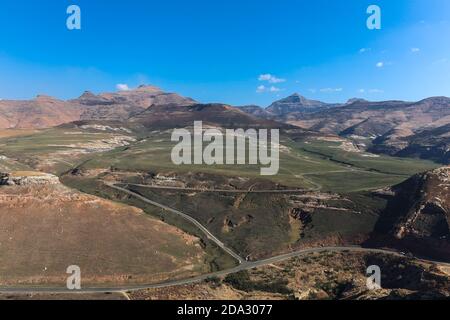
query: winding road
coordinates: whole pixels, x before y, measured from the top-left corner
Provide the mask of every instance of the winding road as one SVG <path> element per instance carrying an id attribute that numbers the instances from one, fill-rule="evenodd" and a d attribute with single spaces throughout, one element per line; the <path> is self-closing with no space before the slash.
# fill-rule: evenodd
<path id="1" fill-rule="evenodd" d="M 0 293 L 12 294 L 47 293 L 123 293 L 148 289 L 153 289 L 192 284 L 201 282 L 213 277 L 219 277 L 238 272 L 285 261 L 295 257 L 313 253 L 330 252 L 352 252 L 375 253 L 386 254 L 398 257 L 405 257 L 402 253 L 390 250 L 365 248 L 354 246 L 326 247 L 304 249 L 256 261 L 246 261 L 231 249 L 224 244 L 200 223 L 196 220 L 188 215 L 164 205 L 157 203 L 127 189 L 116 186 L 115 183 L 103 182 L 108 186 L 117 190 L 124 192 L 145 202 L 174 213 L 182 217 L 196 226 L 210 239 L 226 252 L 235 258 L 239 263 L 239 265 L 230 269 L 210 273 L 186 279 L 181 279 L 165 281 L 160 283 L 134 286 L 110 287 L 101 287 L 83 288 L 80 290 L 69 290 L 64 287 L 9 287 L 0 288 Z M 424 262 L 433 263 L 450 267 L 450 263 L 421 259 L 417 259 Z"/>
<path id="2" fill-rule="evenodd" d="M 224 276 L 241 271 L 248 270 L 281 262 L 307 254 L 326 252 L 353 252 L 374 253 L 387 254 L 399 257 L 404 257 L 404 255 L 398 252 L 381 249 L 377 249 L 363 248 L 355 246 L 347 247 L 329 247 L 305 249 L 277 256 L 257 261 L 245 262 L 233 268 L 225 270 L 202 275 L 186 279 L 171 280 L 155 284 L 151 284 L 134 286 L 110 287 L 83 288 L 80 290 L 69 290 L 63 287 L 56 287 L 52 288 L 46 287 L 32 287 L 22 288 L 18 287 L 10 288 L 0 288 L 0 293 L 6 293 L 10 294 L 19 293 L 94 293 L 117 293 L 130 292 L 148 289 L 153 289 L 170 287 L 183 285 L 187 285 L 201 282 L 213 277 L 217 277 Z M 418 259 L 421 261 L 449 266 L 450 264 L 436 261 Z"/>
<path id="3" fill-rule="evenodd" d="M 180 216 L 184 219 L 190 222 L 200 229 L 206 236 L 218 246 L 237 260 L 241 265 L 245 260 L 236 253 L 230 248 L 228 247 L 216 237 L 205 227 L 198 221 L 192 217 L 182 212 L 169 207 L 151 200 L 127 189 L 116 186 L 114 183 L 104 182 L 104 184 L 110 187 L 128 194 L 137 198 L 142 201 L 160 208 L 164 210 L 169 211 L 175 214 Z"/>

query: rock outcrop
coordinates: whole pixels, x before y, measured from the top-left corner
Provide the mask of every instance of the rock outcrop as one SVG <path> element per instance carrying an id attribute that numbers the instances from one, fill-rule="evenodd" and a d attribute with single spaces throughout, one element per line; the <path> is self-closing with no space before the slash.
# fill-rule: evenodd
<path id="1" fill-rule="evenodd" d="M 407 200 L 405 208 L 408 210 L 396 225 L 394 231 L 396 237 L 402 239 L 408 236 L 425 237 L 429 237 L 445 239 L 449 238 L 450 234 L 450 167 L 444 167 L 422 174 L 417 175 L 398 186 L 393 188 L 397 197 Z"/>
<path id="2" fill-rule="evenodd" d="M 59 178 L 56 176 L 51 174 L 35 172 L 14 172 L 10 173 L 0 173 L 0 185 L 7 185 L 11 186 L 15 185 L 19 186 L 40 185 L 56 185 L 60 183 Z"/>
<path id="3" fill-rule="evenodd" d="M 447 166 L 414 176 L 391 189 L 393 196 L 389 199 L 388 204 L 377 224 L 374 237 L 379 244 L 395 246 L 403 250 L 408 250 L 416 254 L 442 260 L 450 260 L 450 167 Z"/>

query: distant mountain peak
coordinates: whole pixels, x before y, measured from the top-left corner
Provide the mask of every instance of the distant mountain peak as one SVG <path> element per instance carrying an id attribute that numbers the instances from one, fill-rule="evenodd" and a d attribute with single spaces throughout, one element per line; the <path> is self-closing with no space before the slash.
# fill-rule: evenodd
<path id="1" fill-rule="evenodd" d="M 268 112 L 274 115 L 285 115 L 294 112 L 301 113 L 314 111 L 318 109 L 327 107 L 332 105 L 323 102 L 314 100 L 310 100 L 303 96 L 298 93 L 295 93 L 287 97 L 274 102 L 267 109 Z"/>
<path id="2" fill-rule="evenodd" d="M 136 89 L 131 91 L 146 92 L 153 92 L 157 93 L 158 92 L 162 92 L 162 90 L 158 87 L 150 85 L 142 84 Z"/>
<path id="3" fill-rule="evenodd" d="M 91 98 L 98 97 L 90 91 L 84 91 L 82 95 L 78 98 L 82 99 Z"/>
<path id="4" fill-rule="evenodd" d="M 287 97 L 274 102 L 273 104 L 280 103 L 297 103 L 302 105 L 303 106 L 310 106 L 325 105 L 326 103 L 319 101 L 315 100 L 311 100 L 305 97 L 298 93 L 295 93 Z"/>
<path id="5" fill-rule="evenodd" d="M 361 98 L 353 98 L 349 99 L 346 103 L 347 105 L 355 103 L 364 103 L 369 102 L 368 100 Z"/>
<path id="6" fill-rule="evenodd" d="M 308 99 L 300 94 L 298 93 L 293 93 L 293 94 L 285 98 L 280 100 L 281 101 L 286 100 L 290 100 L 300 102 L 308 101 Z"/>
<path id="7" fill-rule="evenodd" d="M 427 102 L 436 103 L 450 103 L 450 98 L 445 96 L 434 96 L 436 97 L 432 97 L 424 99 L 418 102 L 421 103 Z"/>
<path id="8" fill-rule="evenodd" d="M 42 94 L 40 94 L 36 96 L 35 101 L 41 102 L 52 101 L 57 101 L 59 100 L 51 96 Z"/>

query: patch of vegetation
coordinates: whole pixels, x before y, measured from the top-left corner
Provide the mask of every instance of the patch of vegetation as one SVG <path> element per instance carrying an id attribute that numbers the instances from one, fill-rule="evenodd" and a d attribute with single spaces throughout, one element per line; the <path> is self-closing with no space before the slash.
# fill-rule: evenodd
<path id="1" fill-rule="evenodd" d="M 40 131 L 23 136 L 1 138 L 0 154 L 19 159 L 22 163 L 34 168 L 41 167 L 51 173 L 60 174 L 85 160 L 91 159 L 82 166 L 86 169 L 101 169 L 113 167 L 123 171 L 146 172 L 150 171 L 154 172 L 169 171 L 182 173 L 201 172 L 226 176 L 260 178 L 260 166 L 242 165 L 188 165 L 176 166 L 171 161 L 171 151 L 175 143 L 170 140 L 170 131 L 148 132 L 134 132 L 133 135 L 137 140 L 129 145 L 104 152 L 94 152 L 86 155 L 79 155 L 75 157 L 54 155 L 61 152 L 71 152 L 78 145 L 110 138 L 118 132 L 98 131 L 76 127 L 59 127 Z M 267 178 L 275 182 L 291 187 L 321 189 L 326 191 L 341 192 L 350 192 L 384 187 L 399 183 L 413 174 L 439 166 L 435 162 L 413 159 L 408 159 L 383 156 L 375 157 L 366 157 L 359 153 L 343 151 L 336 143 L 312 140 L 307 143 L 303 141 L 294 141 L 287 136 L 281 135 L 281 142 L 283 147 L 280 153 L 280 169 L 278 174 Z"/>
<path id="2" fill-rule="evenodd" d="M 315 283 L 315 287 L 316 289 L 325 291 L 329 297 L 330 300 L 336 300 L 342 298 L 342 294 L 345 292 L 350 291 L 354 286 L 354 284 L 350 281 L 342 281 L 342 282 L 335 280 L 323 280 L 325 281 Z"/>
<path id="3" fill-rule="evenodd" d="M 287 279 L 279 279 L 273 280 L 268 282 L 259 280 L 260 281 L 251 280 L 248 271 L 240 271 L 240 272 L 228 275 L 224 280 L 224 282 L 239 290 L 247 292 L 256 291 L 261 291 L 265 292 L 278 293 L 288 295 L 292 294 L 292 290 L 287 287 L 288 283 Z"/>
<path id="4" fill-rule="evenodd" d="M 273 255 L 274 252 L 286 250 L 291 241 L 289 234 L 291 227 L 289 221 L 289 205 L 283 194 L 248 194 L 241 198 L 242 194 L 212 193 L 193 193 L 176 191 L 157 190 L 129 185 L 129 189 L 147 198 L 181 211 L 193 217 L 205 226 L 216 236 L 244 257 L 250 255 L 251 259 Z M 237 199 L 241 200 L 236 208 Z"/>
<path id="5" fill-rule="evenodd" d="M 209 240 L 204 234 L 193 225 L 175 214 L 161 210 L 142 201 L 136 198 L 109 187 L 105 185 L 97 179 L 82 178 L 74 177 L 68 174 L 61 177 L 61 181 L 66 185 L 86 193 L 101 197 L 106 199 L 119 202 L 133 206 L 141 209 L 152 217 L 157 218 L 164 222 L 177 227 L 187 233 L 195 236 L 201 239 L 201 243 L 207 255 L 207 263 L 209 264 L 211 272 L 230 268 L 236 265 L 235 259 L 230 256 L 221 249 L 214 243 Z"/>

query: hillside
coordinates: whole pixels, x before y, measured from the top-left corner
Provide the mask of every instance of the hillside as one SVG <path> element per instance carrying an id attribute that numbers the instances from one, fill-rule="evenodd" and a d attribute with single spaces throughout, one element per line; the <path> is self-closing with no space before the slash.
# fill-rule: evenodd
<path id="1" fill-rule="evenodd" d="M 222 104 L 199 104 L 192 99 L 183 97 L 175 93 L 167 93 L 156 87 L 143 85 L 133 90 L 96 94 L 88 91 L 84 92 L 79 98 L 66 101 L 60 100 L 45 96 L 38 96 L 35 100 L 25 101 L 0 101 L 0 129 L 22 129 L 47 128 L 78 121 L 86 121 L 104 122 L 128 123 L 132 126 L 139 125 L 154 129 L 192 126 L 195 121 L 202 121 L 206 124 L 222 127 L 238 128 L 259 127 L 269 128 L 290 127 L 290 126 L 250 115 L 237 108 Z"/>
<path id="2" fill-rule="evenodd" d="M 403 248 L 417 254 L 443 260 L 450 261 L 450 167 L 443 167 L 429 172 L 415 175 L 406 181 L 391 188 L 392 196 L 388 199 L 388 204 L 377 224 L 372 240 L 379 244 L 390 244 L 395 247 Z"/>
<path id="3" fill-rule="evenodd" d="M 282 262 L 232 274 L 225 277 L 212 278 L 201 283 L 178 286 L 167 288 L 151 289 L 134 292 L 130 295 L 133 300 L 160 299 L 180 300 L 184 299 L 195 300 L 223 299 L 232 300 L 385 300 L 449 299 L 450 276 L 438 267 L 432 264 L 413 261 L 405 258 L 379 254 L 373 254 L 344 252 L 340 253 L 329 252 L 305 255 Z M 367 277 L 366 273 L 367 265 L 379 265 L 382 271 L 381 285 L 383 289 L 379 290 L 368 290 L 366 284 Z"/>
<path id="4" fill-rule="evenodd" d="M 309 130 L 329 134 L 339 135 L 356 141 L 362 148 L 372 152 L 404 157 L 416 157 L 433 160 L 445 164 L 449 164 L 450 158 L 449 148 L 450 124 L 450 98 L 444 97 L 434 97 L 422 100 L 418 102 L 390 101 L 372 102 L 361 99 L 351 99 L 345 104 L 326 104 L 319 101 L 309 100 L 297 94 L 275 102 L 266 109 L 251 107 L 243 107 L 242 110 L 259 117 L 272 119 L 285 122 Z"/>
<path id="5" fill-rule="evenodd" d="M 261 119 L 248 114 L 237 108 L 222 104 L 202 104 L 182 105 L 170 104 L 168 105 L 153 105 L 144 111 L 129 119 L 130 123 L 137 123 L 149 128 L 171 128 L 192 126 L 195 121 L 203 121 L 205 124 L 228 128 L 243 128 L 254 127 L 271 128 L 290 127 L 288 125 L 269 120 Z"/>
<path id="6" fill-rule="evenodd" d="M 39 96 L 34 99 L 21 101 L 17 100 L 0 100 L 0 129 L 31 129 L 53 127 L 61 124 L 78 120 L 85 111 L 86 108 L 80 105 L 60 100 L 47 96 Z"/>
<path id="7" fill-rule="evenodd" d="M 84 92 L 79 98 L 65 101 L 43 95 L 38 96 L 32 100 L 0 100 L 0 129 L 37 129 L 53 127 L 66 123 L 82 120 L 124 121 L 133 116 L 142 112 L 152 105 L 154 106 L 170 104 L 177 105 L 191 105 L 196 102 L 190 98 L 186 98 L 174 93 L 167 93 L 158 88 L 151 86 L 142 85 L 136 89 L 127 91 L 122 91 L 114 93 L 104 93 L 96 95 L 88 91 Z"/>
<path id="8" fill-rule="evenodd" d="M 189 276 L 203 272 L 209 268 L 204 263 L 204 253 L 197 238 L 190 236 L 178 229 L 145 215 L 140 209 L 120 204 L 73 190 L 58 183 L 55 176 L 29 172 L 19 172 L 11 174 L 2 174 L 4 185 L 0 185 L 0 242 L 1 246 L 0 263 L 0 285 L 4 286 L 53 284 L 64 287 L 66 282 L 66 268 L 71 265 L 78 265 L 82 271 L 82 284 L 100 285 L 143 282 L 150 282 Z"/>
<path id="9" fill-rule="evenodd" d="M 371 102 L 361 100 L 357 100 L 343 106 L 329 110 L 304 115 L 302 119 L 297 120 L 295 123 L 300 126 L 327 133 L 333 133 L 343 135 L 356 135 L 366 137 L 381 136 L 394 129 L 405 129 L 415 130 L 426 127 L 438 127 L 450 122 L 450 98 L 442 97 L 435 97 L 416 102 L 393 101 Z"/>
<path id="10" fill-rule="evenodd" d="M 314 100 L 310 100 L 296 93 L 288 97 L 277 101 L 271 104 L 266 110 L 269 113 L 278 117 L 281 117 L 285 119 L 295 119 L 300 117 L 306 113 L 316 112 L 338 106 L 338 104 L 328 104 L 320 101 Z"/>
<path id="11" fill-rule="evenodd" d="M 259 118 L 270 119 L 275 118 L 275 116 L 271 114 L 265 109 L 259 106 L 255 105 L 247 105 L 243 106 L 238 106 L 239 110 L 245 111 L 244 112 Z"/>
<path id="12" fill-rule="evenodd" d="M 392 134 L 391 132 L 378 138 L 373 141 L 373 145 L 370 149 L 372 152 L 390 154 L 389 155 L 405 157 L 414 157 L 433 160 L 445 164 L 450 164 L 450 123 L 440 127 L 428 129 L 424 129 L 415 133 L 411 130 L 407 130 L 403 133 L 396 130 Z"/>
<path id="13" fill-rule="evenodd" d="M 190 98 L 186 98 L 174 93 L 167 93 L 158 88 L 153 86 L 141 85 L 137 89 L 126 91 L 120 91 L 116 93 L 104 93 L 95 95 L 87 91 L 77 99 L 70 102 L 90 107 L 80 116 L 81 120 L 96 120 L 119 121 L 124 121 L 142 112 L 151 106 L 158 106 L 170 104 L 177 105 L 191 105 L 196 102 Z"/>
<path id="14" fill-rule="evenodd" d="M 243 111 L 258 117 L 269 119 L 273 119 L 285 122 L 300 119 L 302 118 L 304 114 L 317 112 L 338 106 L 341 104 L 328 104 L 320 101 L 308 99 L 297 93 L 292 94 L 292 95 L 274 102 L 265 109 L 254 105 L 240 107 Z"/>

